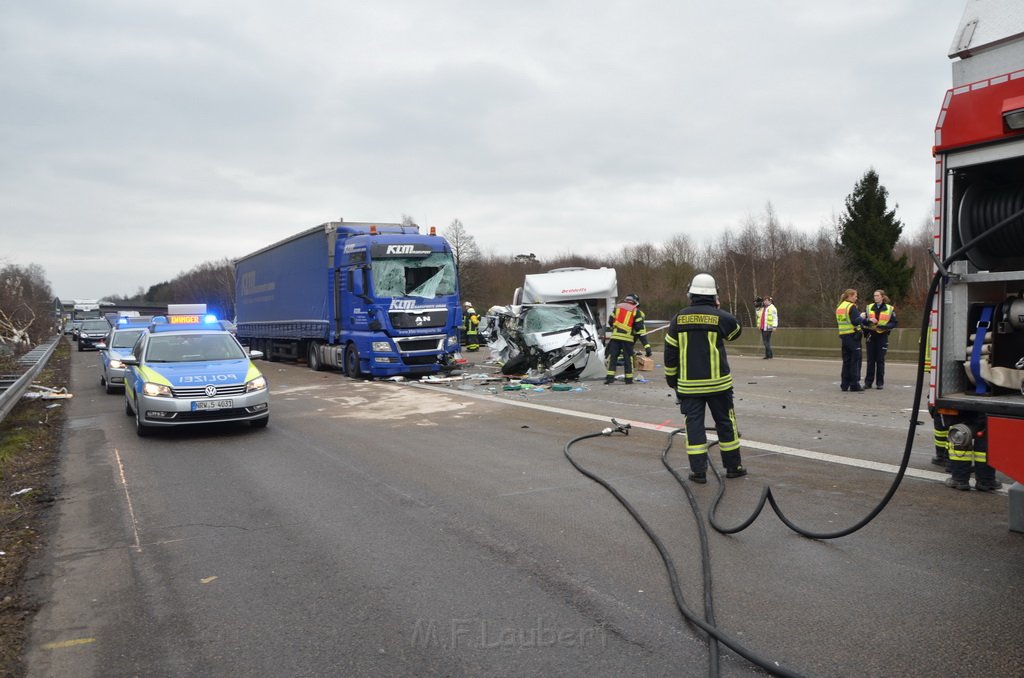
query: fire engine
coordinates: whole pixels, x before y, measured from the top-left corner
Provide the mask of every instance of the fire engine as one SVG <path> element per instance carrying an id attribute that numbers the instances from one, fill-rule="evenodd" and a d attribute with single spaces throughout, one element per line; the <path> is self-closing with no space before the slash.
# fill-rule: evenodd
<path id="1" fill-rule="evenodd" d="M 940 279 L 933 305 L 931 320 L 929 404 L 950 423 L 949 440 L 964 449 L 987 450 L 988 463 L 1017 482 L 1009 489 L 1010 529 L 1024 532 L 1024 388 L 1024 4 L 1017 0 L 969 0 L 949 53 L 953 63 L 953 85 L 945 95 L 935 129 L 935 180 L 934 247 Z"/>

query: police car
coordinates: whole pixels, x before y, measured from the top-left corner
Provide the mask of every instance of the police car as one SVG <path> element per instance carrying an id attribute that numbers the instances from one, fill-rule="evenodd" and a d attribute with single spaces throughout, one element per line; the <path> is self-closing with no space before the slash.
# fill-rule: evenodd
<path id="1" fill-rule="evenodd" d="M 168 316 L 167 322 L 154 322 L 139 337 L 129 356 L 122 358 L 127 371 L 125 377 L 125 414 L 134 417 L 138 436 L 147 436 L 157 428 L 216 422 L 247 421 L 254 427 L 265 427 L 269 421 L 269 394 L 266 380 L 250 359 L 263 356 L 259 351 L 246 351 L 232 334 L 212 316 Z"/>
<path id="2" fill-rule="evenodd" d="M 124 386 L 125 370 L 123 359 L 130 354 L 133 347 L 148 325 L 149 321 L 144 324 L 127 320 L 122 318 L 117 325 L 113 327 L 104 342 L 99 344 L 101 372 L 100 382 L 108 394 L 112 393 Z"/>

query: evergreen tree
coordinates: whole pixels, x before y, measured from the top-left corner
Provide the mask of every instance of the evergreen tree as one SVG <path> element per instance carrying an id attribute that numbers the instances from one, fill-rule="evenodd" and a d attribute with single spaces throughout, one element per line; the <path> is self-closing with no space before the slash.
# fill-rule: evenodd
<path id="1" fill-rule="evenodd" d="M 845 211 L 839 222 L 840 239 L 839 250 L 854 274 L 864 285 L 885 289 L 892 299 L 901 301 L 906 298 L 915 269 L 908 265 L 906 254 L 894 259 L 893 252 L 902 232 L 903 223 L 895 217 L 895 208 L 889 209 L 887 205 L 888 190 L 880 184 L 877 172 L 873 168 L 868 170 L 845 201 Z M 865 292 L 865 297 L 870 299 L 869 292 Z"/>

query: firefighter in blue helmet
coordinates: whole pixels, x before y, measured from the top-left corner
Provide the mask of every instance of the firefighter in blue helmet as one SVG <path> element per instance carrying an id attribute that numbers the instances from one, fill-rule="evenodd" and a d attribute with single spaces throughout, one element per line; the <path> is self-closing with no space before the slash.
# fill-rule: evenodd
<path id="1" fill-rule="evenodd" d="M 608 321 L 611 331 L 606 349 L 607 362 L 605 384 L 614 384 L 618 361 L 620 354 L 624 362 L 624 380 L 626 384 L 633 384 L 633 346 L 637 337 L 642 337 L 645 344 L 647 355 L 651 355 L 651 350 L 646 338 L 643 316 L 639 309 L 639 297 L 633 293 L 625 297 L 623 301 L 616 306 Z"/>
<path id="2" fill-rule="evenodd" d="M 680 408 L 686 419 L 687 452 L 691 471 L 689 478 L 696 483 L 706 483 L 707 455 L 707 438 L 704 426 L 705 408 L 709 409 L 715 422 L 721 456 L 728 478 L 744 477 L 748 472 L 741 464 L 740 441 L 733 404 L 733 382 L 726 355 L 725 342 L 734 340 L 741 335 L 741 326 L 735 317 L 719 308 L 716 282 L 710 274 L 702 273 L 694 276 L 688 291 L 690 306 L 678 312 L 669 327 L 665 340 L 664 366 L 667 383 L 675 392 Z"/>

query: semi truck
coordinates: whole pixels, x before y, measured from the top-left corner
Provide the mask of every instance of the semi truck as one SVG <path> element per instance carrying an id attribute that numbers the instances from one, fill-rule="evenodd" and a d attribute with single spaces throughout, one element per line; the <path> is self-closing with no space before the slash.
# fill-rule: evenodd
<path id="1" fill-rule="evenodd" d="M 949 441 L 960 449 L 986 451 L 988 463 L 1017 482 L 1009 489 L 1010 529 L 1024 532 L 1024 373 L 1024 5 L 1018 0 L 969 0 L 949 52 L 953 69 L 952 87 L 946 92 L 935 128 L 934 148 L 935 174 L 934 252 L 938 277 L 931 315 L 929 406 L 949 425 Z"/>
<path id="2" fill-rule="evenodd" d="M 239 340 L 262 352 L 267 360 L 304 359 L 313 371 L 336 367 L 352 378 L 426 375 L 453 368 L 459 352 L 459 328 L 462 320 L 456 267 L 450 244 L 431 227 L 428 234 L 421 234 L 417 225 L 338 221 L 310 228 L 238 259 L 235 263 L 237 330 Z"/>

